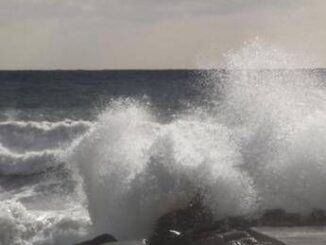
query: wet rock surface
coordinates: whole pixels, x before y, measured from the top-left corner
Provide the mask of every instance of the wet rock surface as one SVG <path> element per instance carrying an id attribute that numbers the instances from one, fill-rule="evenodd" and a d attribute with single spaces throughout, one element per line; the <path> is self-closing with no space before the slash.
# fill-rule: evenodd
<path id="1" fill-rule="evenodd" d="M 253 230 L 251 227 L 268 226 L 286 227 L 297 226 L 326 226 L 326 215 L 324 211 L 316 209 L 304 216 L 296 213 L 289 213 L 281 209 L 266 210 L 265 212 L 255 218 L 251 217 L 235 216 L 215 221 L 211 212 L 203 205 L 201 196 L 197 194 L 185 208 L 179 209 L 166 214 L 160 217 L 157 221 L 152 235 L 146 240 L 146 244 L 153 245 L 284 245 L 284 243 Z M 74 245 L 99 245 L 117 241 L 111 234 L 104 234 L 91 240 Z"/>
<path id="2" fill-rule="evenodd" d="M 74 245 L 100 245 L 106 243 L 112 242 L 116 242 L 117 240 L 113 235 L 107 234 L 103 234 L 101 235 L 94 238 L 94 239 L 83 242 L 82 242 Z"/>
<path id="3" fill-rule="evenodd" d="M 197 234 L 181 234 L 177 237 L 169 237 L 169 239 L 155 240 L 149 241 L 149 244 L 154 245 L 188 245 L 282 245 L 284 244 L 265 236 L 260 236 L 250 230 L 246 231 L 242 230 L 233 230 L 228 232 L 214 231 Z"/>
<path id="4" fill-rule="evenodd" d="M 326 224 L 326 216 L 324 212 L 320 210 L 314 210 L 311 214 L 304 217 L 294 213 L 288 213 L 281 209 L 268 210 L 259 216 L 255 217 L 244 217 L 240 216 L 230 217 L 216 221 L 214 221 L 213 216 L 202 204 L 200 194 L 190 202 L 188 206 L 182 209 L 176 210 L 165 215 L 158 219 L 153 233 L 148 240 L 148 244 L 153 245 L 230 245 L 280 245 L 284 244 L 274 239 L 251 230 L 251 227 L 263 225 L 285 226 L 294 225 L 292 226 L 305 225 L 319 225 Z"/>
<path id="5" fill-rule="evenodd" d="M 148 244 L 153 245 L 251 245 L 268 244 L 258 240 L 251 234 L 247 231 L 252 225 L 252 221 L 242 217 L 231 217 L 218 221 L 214 221 L 213 216 L 209 210 L 202 205 L 201 198 L 198 194 L 188 205 L 188 206 L 183 209 L 177 210 L 162 216 L 157 222 L 153 233 L 148 240 Z M 274 245 L 274 243 L 270 243 L 270 245 Z"/>

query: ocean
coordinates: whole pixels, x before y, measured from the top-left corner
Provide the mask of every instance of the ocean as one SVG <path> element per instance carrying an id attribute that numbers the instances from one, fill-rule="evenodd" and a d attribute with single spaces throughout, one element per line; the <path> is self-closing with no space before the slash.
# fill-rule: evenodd
<path id="1" fill-rule="evenodd" d="M 100 71 L 0 71 L 0 245 L 29 245 L 72 244 L 103 233 L 111 233 L 119 239 L 139 239 L 149 235 L 157 218 L 170 211 L 184 206 L 199 192 L 203 194 L 205 204 L 217 219 L 234 215 L 254 215 L 269 208 L 282 208 L 288 211 L 306 213 L 315 208 L 326 209 L 326 198 L 324 194 L 326 183 L 326 90 L 325 85 L 326 69 L 292 69 L 288 63 L 280 64 L 287 69 L 279 69 L 280 59 L 273 53 L 266 67 L 266 56 L 262 56 L 263 62 L 255 56 L 245 58 L 233 55 L 229 60 L 228 69 L 146 71 L 142 70 Z"/>
<path id="2" fill-rule="evenodd" d="M 0 244 L 66 244 L 88 233 L 90 220 L 84 205 L 85 201 L 78 191 L 79 179 L 73 176 L 77 170 L 67 158 L 78 142 L 98 124 L 98 117 L 113 103 L 130 99 L 141 101 L 154 111 L 161 122 L 171 121 L 172 117 L 198 96 L 198 90 L 191 85 L 195 83 L 198 71 L 182 71 L 177 71 L 0 71 L 0 119 L 0 207 Z"/>

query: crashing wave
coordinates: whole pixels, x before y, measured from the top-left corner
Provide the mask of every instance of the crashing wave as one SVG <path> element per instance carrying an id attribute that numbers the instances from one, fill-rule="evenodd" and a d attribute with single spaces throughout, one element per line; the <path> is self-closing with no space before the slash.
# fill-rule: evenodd
<path id="1" fill-rule="evenodd" d="M 295 64 L 291 56 L 276 48 L 267 46 L 256 40 L 237 52 L 227 54 L 226 59 L 227 68 L 222 76 L 212 71 L 206 84 L 209 90 L 204 93 L 210 103 L 188 110 L 187 115 L 180 115 L 168 123 L 160 123 L 145 105 L 131 100 L 114 102 L 100 116 L 97 124 L 76 147 L 71 156 L 71 160 L 77 165 L 84 182 L 84 187 L 88 200 L 88 209 L 96 230 L 100 232 L 109 231 L 121 238 L 132 238 L 145 236 L 152 230 L 154 222 L 160 215 L 186 205 L 197 192 L 203 193 L 204 202 L 217 218 L 230 215 L 255 213 L 262 209 L 273 208 L 283 208 L 289 211 L 305 212 L 314 208 L 326 208 L 326 198 L 321 194 L 326 184 L 326 168 L 324 164 L 326 157 L 323 147 L 326 143 L 326 92 L 312 70 L 294 70 L 301 65 Z"/>
<path id="2" fill-rule="evenodd" d="M 90 225 L 87 213 L 77 208 L 71 208 L 68 210 L 62 212 L 58 211 L 54 211 L 48 212 L 27 210 L 22 204 L 12 201 L 2 201 L 0 204 L 0 244 L 23 245 L 46 245 L 67 244 L 71 244 L 86 238 L 89 231 Z"/>
<path id="3" fill-rule="evenodd" d="M 40 151 L 50 149 L 58 148 L 64 145 L 68 145 L 74 139 L 85 133 L 86 131 L 90 129 L 93 124 L 88 121 L 79 121 L 63 120 L 65 121 L 53 122 L 43 121 L 39 122 L 33 121 L 8 121 L 0 122 L 0 142 L 6 147 L 22 153 L 29 151 Z"/>

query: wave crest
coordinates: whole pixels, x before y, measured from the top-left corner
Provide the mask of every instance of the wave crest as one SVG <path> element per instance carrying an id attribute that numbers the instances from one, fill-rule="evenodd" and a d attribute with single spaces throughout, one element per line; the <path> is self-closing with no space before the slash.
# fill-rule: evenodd
<path id="1" fill-rule="evenodd" d="M 92 123 L 88 121 L 79 121 L 63 120 L 65 121 L 53 122 L 43 121 L 39 122 L 31 121 L 10 121 L 0 122 L 0 141 L 2 145 L 15 151 L 21 153 L 29 151 L 41 151 L 60 147 L 63 145 L 67 145 L 76 138 L 82 135 L 92 127 Z"/>
<path id="2" fill-rule="evenodd" d="M 199 192 L 203 193 L 204 204 L 219 218 L 230 215 L 255 213 L 268 208 L 283 208 L 288 211 L 305 212 L 315 208 L 326 209 L 326 198 L 321 195 L 326 184 L 326 155 L 323 147 L 326 143 L 326 92 L 318 77 L 317 71 L 295 70 L 292 56 L 272 47 L 255 41 L 234 53 L 229 53 L 226 57 L 227 70 L 208 73 L 206 84 L 210 90 L 205 92 L 205 105 L 189 109 L 187 115 L 178 115 L 170 123 L 160 123 L 147 107 L 136 101 L 115 101 L 99 117 L 97 124 L 76 147 L 71 156 L 71 160 L 76 163 L 84 182 L 84 186 L 88 201 L 88 209 L 96 230 L 100 232 L 109 231 L 121 238 L 133 238 L 145 236 L 150 232 L 156 219 L 163 214 L 185 205 Z"/>
<path id="3" fill-rule="evenodd" d="M 84 178 L 85 189 L 87 194 L 89 211 L 97 231 L 102 232 L 109 231 L 121 238 L 130 238 L 141 237 L 148 234 L 157 218 L 165 213 L 185 205 L 199 192 L 203 189 L 206 204 L 218 218 L 233 214 L 243 214 L 251 210 L 255 202 L 255 193 L 251 185 L 250 179 L 237 166 L 242 162 L 236 145 L 232 143 L 232 138 L 228 129 L 221 125 L 208 121 L 201 121 L 194 118 L 176 120 L 168 124 L 161 124 L 153 120 L 148 111 L 139 105 L 127 103 L 121 105 L 111 105 L 110 109 L 101 115 L 98 126 L 82 141 L 71 158 L 79 164 L 81 173 Z"/>

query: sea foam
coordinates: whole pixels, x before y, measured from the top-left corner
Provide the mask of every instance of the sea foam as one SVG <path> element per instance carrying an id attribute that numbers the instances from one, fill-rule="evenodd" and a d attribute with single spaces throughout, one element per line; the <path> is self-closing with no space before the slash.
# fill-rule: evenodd
<path id="1" fill-rule="evenodd" d="M 99 117 L 97 124 L 87 133 L 71 154 L 71 161 L 75 163 L 83 180 L 90 216 L 97 232 L 110 232 L 120 239 L 144 237 L 152 231 L 155 220 L 163 214 L 184 206 L 199 192 L 203 194 L 203 202 L 210 209 L 217 219 L 232 215 L 244 215 L 253 214 L 267 208 L 283 208 L 290 211 L 305 212 L 314 208 L 326 208 L 326 199 L 322 194 L 326 185 L 325 170 L 326 152 L 322 149 L 326 142 L 326 94 L 316 70 L 295 70 L 299 66 L 293 56 L 255 40 L 236 52 L 231 52 L 226 55 L 226 71 L 208 71 L 205 81 L 199 81 L 210 89 L 203 90 L 205 105 L 191 107 L 187 112 L 178 114 L 169 122 L 162 123 L 156 119 L 149 107 L 133 99 L 113 101 Z"/>

